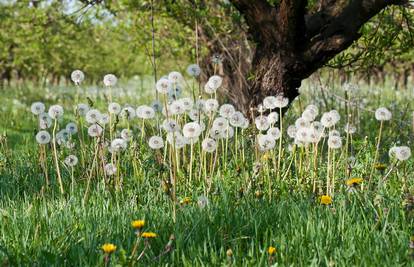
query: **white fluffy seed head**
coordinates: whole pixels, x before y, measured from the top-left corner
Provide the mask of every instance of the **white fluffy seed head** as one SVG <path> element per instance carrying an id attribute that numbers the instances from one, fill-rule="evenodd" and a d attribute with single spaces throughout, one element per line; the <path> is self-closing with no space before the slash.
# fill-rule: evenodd
<path id="1" fill-rule="evenodd" d="M 213 90 L 216 91 L 222 84 L 223 79 L 219 76 L 218 75 L 214 75 L 210 77 L 207 83 L 208 83 L 209 87 Z"/>
<path id="2" fill-rule="evenodd" d="M 259 134 L 257 138 L 258 142 L 259 148 L 261 151 L 265 151 L 270 150 L 274 148 L 276 143 L 274 138 L 272 136 L 268 135 Z"/>
<path id="3" fill-rule="evenodd" d="M 220 116 L 221 116 L 228 119 L 235 113 L 235 109 L 233 105 L 229 104 L 224 104 L 220 107 L 219 112 Z"/>
<path id="4" fill-rule="evenodd" d="M 65 165 L 69 166 L 67 167 L 72 167 L 76 166 L 78 162 L 78 158 L 74 155 L 70 155 L 66 157 L 64 161 Z"/>
<path id="5" fill-rule="evenodd" d="M 71 79 L 74 83 L 78 85 L 83 81 L 85 77 L 83 72 L 80 70 L 76 70 L 71 73 Z"/>
<path id="6" fill-rule="evenodd" d="M 112 140 L 110 148 L 111 148 L 111 152 L 114 153 L 124 151 L 127 147 L 127 143 L 125 139 L 121 138 L 116 138 Z"/>
<path id="7" fill-rule="evenodd" d="M 45 109 L 45 105 L 41 102 L 34 102 L 33 104 L 32 102 L 31 108 L 31 112 L 35 115 L 39 115 L 43 113 L 44 113 Z"/>
<path id="8" fill-rule="evenodd" d="M 328 141 L 328 147 L 332 149 L 338 149 L 342 147 L 342 142 L 341 137 L 337 136 L 329 136 Z"/>
<path id="9" fill-rule="evenodd" d="M 289 99 L 283 96 L 283 95 L 279 95 L 275 97 L 275 106 L 278 108 L 282 108 L 286 107 L 289 103 Z"/>
<path id="10" fill-rule="evenodd" d="M 296 138 L 297 129 L 295 125 L 290 125 L 289 127 L 288 125 L 287 132 L 288 136 L 291 138 Z"/>
<path id="11" fill-rule="evenodd" d="M 161 78 L 161 79 L 157 81 L 156 85 L 156 89 L 159 93 L 163 94 L 167 94 L 169 90 L 171 87 L 171 82 L 166 78 Z"/>
<path id="12" fill-rule="evenodd" d="M 177 84 L 182 82 L 183 78 L 181 73 L 177 71 L 173 71 L 169 73 L 168 78 L 173 84 Z"/>
<path id="13" fill-rule="evenodd" d="M 88 111 L 85 116 L 86 121 L 90 124 L 93 124 L 99 122 L 99 119 L 100 121 L 102 115 L 101 114 L 99 110 L 95 109 L 92 109 Z"/>
<path id="14" fill-rule="evenodd" d="M 106 74 L 103 79 L 103 81 L 104 85 L 108 87 L 112 87 L 116 85 L 117 81 L 117 77 L 113 74 Z"/>
<path id="15" fill-rule="evenodd" d="M 190 76 L 194 77 L 198 77 L 201 73 L 201 69 L 198 64 L 192 64 L 187 67 L 187 72 Z"/>
<path id="16" fill-rule="evenodd" d="M 116 166 L 114 164 L 110 163 L 109 163 L 105 165 L 104 169 L 105 173 L 107 176 L 111 176 L 115 174 L 117 170 Z"/>
<path id="17" fill-rule="evenodd" d="M 243 124 L 245 119 L 243 114 L 241 112 L 237 111 L 231 115 L 229 119 L 230 124 L 235 127 L 241 127 Z"/>
<path id="18" fill-rule="evenodd" d="M 396 147 L 392 147 L 389 152 L 390 157 L 392 157 L 397 159 L 400 161 L 404 161 L 409 159 L 411 155 L 411 149 L 407 146 L 394 146 Z"/>
<path id="19" fill-rule="evenodd" d="M 269 121 L 270 124 L 273 125 L 279 120 L 279 114 L 276 112 L 272 112 L 270 113 L 269 113 L 267 117 Z"/>
<path id="20" fill-rule="evenodd" d="M 167 132 L 176 132 L 180 130 L 180 128 L 178 124 L 175 120 L 169 119 L 165 119 L 162 124 L 161 127 Z"/>
<path id="21" fill-rule="evenodd" d="M 189 138 L 198 138 L 201 133 L 201 129 L 200 124 L 199 124 L 196 122 L 192 122 L 185 124 L 183 128 L 183 133 L 184 137 Z"/>
<path id="22" fill-rule="evenodd" d="M 264 98 L 263 103 L 264 108 L 271 110 L 277 108 L 277 98 L 274 96 L 268 96 Z"/>
<path id="23" fill-rule="evenodd" d="M 255 122 L 256 128 L 260 131 L 266 131 L 270 126 L 269 120 L 268 120 L 267 116 L 261 115 L 255 118 Z"/>
<path id="24" fill-rule="evenodd" d="M 356 131 L 356 127 L 353 125 L 349 123 L 347 123 L 344 128 L 345 133 L 350 134 L 354 134 Z"/>
<path id="25" fill-rule="evenodd" d="M 63 116 L 64 112 L 63 107 L 59 105 L 53 105 L 49 108 L 48 113 L 48 115 L 53 119 L 58 119 Z"/>
<path id="26" fill-rule="evenodd" d="M 128 129 L 126 128 L 122 130 L 120 134 L 121 138 L 126 141 L 130 141 L 133 137 L 133 133 L 131 129 Z"/>
<path id="27" fill-rule="evenodd" d="M 155 117 L 155 112 L 153 108 L 145 105 L 141 106 L 139 106 L 136 111 L 136 116 L 141 119 L 151 119 Z"/>
<path id="28" fill-rule="evenodd" d="M 120 104 L 116 103 L 117 102 L 113 102 L 108 105 L 108 112 L 111 114 L 117 115 L 121 112 L 121 108 Z"/>
<path id="29" fill-rule="evenodd" d="M 217 144 L 215 140 L 210 138 L 207 138 L 202 141 L 202 147 L 203 151 L 208 152 L 206 153 L 211 153 L 215 151 L 217 147 Z"/>
<path id="30" fill-rule="evenodd" d="M 281 135 L 280 131 L 278 127 L 271 127 L 273 128 L 269 128 L 267 132 L 267 135 L 272 136 L 275 140 L 279 139 Z"/>
<path id="31" fill-rule="evenodd" d="M 101 136 L 101 135 L 103 131 L 102 127 L 97 124 L 92 124 L 92 125 L 88 127 L 88 135 L 92 137 L 97 137 Z"/>
<path id="32" fill-rule="evenodd" d="M 219 107 L 219 104 L 217 100 L 213 98 L 209 98 L 211 99 L 207 99 L 204 104 L 204 111 L 207 113 L 213 113 L 217 111 Z"/>
<path id="33" fill-rule="evenodd" d="M 136 113 L 135 109 L 129 106 L 124 107 L 121 111 L 120 116 L 125 119 L 130 120 L 134 119 L 136 117 Z"/>
<path id="34" fill-rule="evenodd" d="M 79 116 L 85 116 L 86 114 L 90 109 L 88 105 L 83 103 L 79 103 L 76 108 L 76 111 Z"/>
<path id="35" fill-rule="evenodd" d="M 72 122 L 71 122 L 67 124 L 65 128 L 67 132 L 72 135 L 77 133 L 78 130 L 77 125 L 76 123 Z"/>
<path id="36" fill-rule="evenodd" d="M 152 136 L 149 140 L 149 144 L 150 148 L 155 149 L 160 149 L 164 147 L 164 142 L 162 138 L 163 137 L 157 136 Z"/>
<path id="37" fill-rule="evenodd" d="M 51 138 L 50 134 L 46 131 L 42 130 L 43 131 L 39 131 L 36 135 L 36 139 L 37 143 L 41 144 L 42 145 L 48 144 L 50 142 Z"/>
<path id="38" fill-rule="evenodd" d="M 383 107 L 379 108 L 375 111 L 375 118 L 379 121 L 386 121 L 391 120 L 392 116 L 392 114 L 387 108 Z"/>

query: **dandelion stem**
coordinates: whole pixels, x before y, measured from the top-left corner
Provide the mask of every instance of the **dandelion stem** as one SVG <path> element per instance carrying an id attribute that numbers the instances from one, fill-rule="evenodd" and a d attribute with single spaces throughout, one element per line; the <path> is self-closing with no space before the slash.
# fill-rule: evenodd
<path id="1" fill-rule="evenodd" d="M 56 133 L 57 123 L 57 119 L 54 120 L 53 137 L 53 141 L 52 143 L 53 147 L 54 157 L 56 169 L 58 181 L 60 188 L 61 193 L 62 195 L 64 194 L 64 190 L 61 175 L 59 165 L 57 152 L 56 145 Z"/>

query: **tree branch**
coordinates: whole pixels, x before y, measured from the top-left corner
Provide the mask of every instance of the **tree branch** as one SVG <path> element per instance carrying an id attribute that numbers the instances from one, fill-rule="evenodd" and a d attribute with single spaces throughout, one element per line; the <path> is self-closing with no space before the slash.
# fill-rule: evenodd
<path id="1" fill-rule="evenodd" d="M 298 45 L 303 45 L 306 27 L 305 24 L 305 18 L 306 8 L 308 1 L 306 0 L 281 0 L 279 5 L 278 16 L 278 29 L 281 37 L 280 44 L 283 44 L 291 49 L 296 49 Z"/>
<path id="2" fill-rule="evenodd" d="M 272 6 L 265 0 L 257 0 L 253 1 L 249 0 L 230 0 L 233 5 L 244 17 L 249 28 L 249 32 L 252 36 L 255 41 L 259 43 L 267 42 L 270 40 L 278 40 L 278 35 L 276 29 L 277 25 L 276 24 L 277 13 L 276 8 Z"/>
<path id="3" fill-rule="evenodd" d="M 362 35 L 358 32 L 362 26 L 374 16 L 390 5 L 395 5 L 404 4 L 407 0 L 365 0 L 345 1 L 341 0 L 342 7 L 338 7 L 336 1 L 332 0 L 327 0 L 322 9 L 307 19 L 307 43 L 303 55 L 305 64 L 309 64 L 316 69 L 323 65 L 337 54 L 347 48 Z M 313 70 L 308 71 L 313 72 Z"/>

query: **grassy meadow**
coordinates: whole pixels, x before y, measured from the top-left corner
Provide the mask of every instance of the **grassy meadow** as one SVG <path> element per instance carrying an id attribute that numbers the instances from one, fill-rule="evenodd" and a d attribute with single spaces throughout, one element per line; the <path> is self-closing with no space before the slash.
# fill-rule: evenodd
<path id="1" fill-rule="evenodd" d="M 159 84 L 160 112 L 150 105 L 154 97 L 150 78 L 144 82 L 133 80 L 92 87 L 83 84 L 54 87 L 23 85 L 3 88 L 1 96 L 0 145 L 0 266 L 414 266 L 414 174 L 413 159 L 407 151 L 413 148 L 413 92 L 406 90 L 397 91 L 387 84 L 379 86 L 323 85 L 310 80 L 301 87 L 301 94 L 282 117 L 275 115 L 268 121 L 269 112 L 280 111 L 271 104 L 282 99 L 271 98 L 258 113 L 259 118 L 231 117 L 236 112 L 226 105 L 222 110 L 213 100 L 209 109 L 200 101 L 193 103 L 193 90 L 199 90 L 190 76 L 186 75 L 178 90 L 164 94 Z M 46 116 L 39 125 L 39 115 L 31 112 L 32 102 L 44 102 Z M 100 112 L 97 118 L 77 108 L 79 103 Z M 202 99 L 215 99 L 215 80 Z M 141 115 L 139 110 L 134 118 L 124 107 L 131 107 L 135 112 L 140 105 L 148 105 Z M 38 144 L 36 134 L 46 130 L 50 136 L 45 138 Z M 119 104 L 121 110 L 107 113 L 110 102 Z M 63 114 L 51 112 L 49 108 L 57 104 L 63 108 Z M 60 133 L 72 121 L 76 129 Z M 175 121 L 175 125 L 164 126 L 164 119 Z M 379 107 L 388 108 L 384 113 L 374 114 Z M 103 123 L 102 114 L 110 114 Z"/>

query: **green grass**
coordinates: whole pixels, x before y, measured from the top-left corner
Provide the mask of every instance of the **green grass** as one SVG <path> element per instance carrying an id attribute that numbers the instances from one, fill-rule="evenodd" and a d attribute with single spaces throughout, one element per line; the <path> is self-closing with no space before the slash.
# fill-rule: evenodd
<path id="1" fill-rule="evenodd" d="M 192 201 L 189 205 L 177 205 L 177 220 L 173 222 L 172 201 L 162 185 L 161 179 L 169 176 L 168 170 L 157 164 L 153 153 L 143 147 L 140 151 L 140 176 L 135 176 L 130 164 L 125 163 L 125 185 L 122 191 L 105 188 L 98 178 L 93 180 L 89 202 L 85 205 L 83 201 L 86 181 L 82 178 L 85 170 L 77 169 L 75 191 L 61 197 L 56 180 L 46 191 L 34 137 L 37 125 L 28 110 L 32 102 L 43 98 L 49 104 L 59 102 L 69 109 L 74 99 L 69 90 L 68 97 L 62 97 L 62 92 L 46 94 L 44 89 L 30 88 L 8 89 L 2 95 L 2 114 L 6 115 L 0 121 L 1 136 L 0 149 L 0 264 L 6 266 L 102 266 L 105 260 L 100 246 L 108 242 L 116 244 L 117 250 L 111 257 L 111 265 L 129 266 L 128 257 L 137 239 L 130 224 L 133 219 L 146 219 L 145 230 L 156 232 L 159 236 L 150 242 L 150 246 L 137 264 L 144 266 L 264 266 L 269 265 L 267 247 L 276 246 L 277 252 L 271 263 L 282 266 L 413 266 L 413 250 L 408 247 L 413 233 L 414 213 L 408 199 L 414 188 L 412 160 L 390 174 L 385 188 L 374 186 L 372 190 L 359 190 L 350 194 L 344 184 L 345 163 L 339 166 L 337 172 L 338 185 L 332 206 L 319 205 L 318 194 L 314 195 L 309 188 L 297 186 L 297 168 L 292 169 L 286 182 L 273 184 L 271 201 L 267 197 L 266 178 L 254 178 L 253 167 L 255 159 L 251 150 L 244 166 L 230 158 L 227 171 L 222 170 L 213 177 L 213 188 L 209 195 L 209 205 L 201 209 L 197 204 L 197 198 L 204 193 L 203 184 L 196 182 L 189 187 L 179 187 L 178 198 L 191 197 Z M 396 143 L 413 145 L 410 123 L 410 99 L 385 88 L 381 96 L 371 95 L 372 101 L 366 108 L 376 109 L 378 103 L 387 106 L 398 97 L 398 104 L 392 109 L 394 118 L 385 128 L 379 161 L 391 164 L 387 155 L 389 147 Z M 352 175 L 366 177 L 369 167 L 367 163 L 374 155 L 378 123 L 369 112 L 361 111 L 360 132 L 356 137 L 352 151 L 357 160 Z M 289 112 L 287 119 L 290 123 L 299 114 L 300 106 L 297 101 Z M 302 103 L 310 103 L 309 99 L 318 98 L 318 92 L 307 91 L 301 98 Z M 318 176 L 323 182 L 326 176 L 325 158 L 318 169 Z M 63 167 L 64 188 L 70 189 L 70 173 Z M 174 235 L 173 250 L 163 253 L 171 235 Z M 343 112 L 344 108 L 331 98 L 328 103 Z M 408 181 L 408 190 L 401 192 L 402 176 Z M 50 156 L 49 175 L 54 178 L 54 168 Z M 95 98 L 96 104 L 102 106 L 103 98 Z M 374 180 L 382 177 L 382 173 L 375 171 Z M 141 99 L 127 99 L 134 103 L 144 103 Z M 230 258 L 225 255 L 229 248 L 234 255 Z M 283 161 L 283 169 L 287 168 L 288 159 Z M 145 245 L 141 242 L 138 250 L 139 254 Z M 263 195 L 258 197 L 256 191 Z"/>

